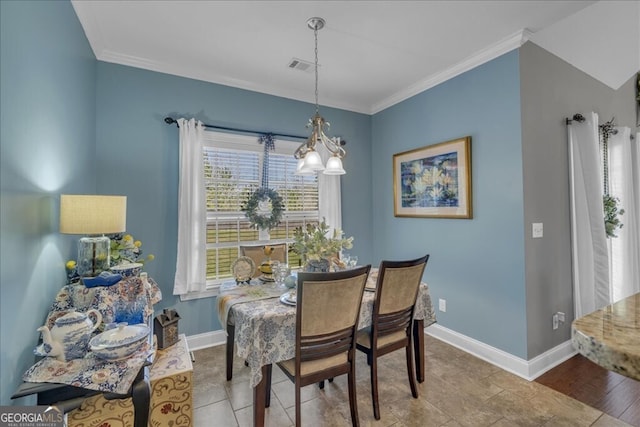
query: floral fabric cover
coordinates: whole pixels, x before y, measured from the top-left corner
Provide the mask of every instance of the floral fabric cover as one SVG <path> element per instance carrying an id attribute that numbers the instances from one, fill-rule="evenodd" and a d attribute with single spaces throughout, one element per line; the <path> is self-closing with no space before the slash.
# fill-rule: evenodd
<path id="1" fill-rule="evenodd" d="M 125 359 L 111 362 L 97 358 L 90 352 L 83 358 L 63 362 L 51 357 L 45 357 L 27 370 L 23 376 L 23 381 L 32 382 L 45 382 L 60 383 L 103 392 L 111 392 L 121 394 L 127 394 L 139 371 L 145 363 L 150 354 L 148 344 L 142 349 Z"/>
<path id="2" fill-rule="evenodd" d="M 148 278 L 146 283 L 139 277 L 127 277 L 116 284 L 108 287 L 101 286 L 89 288 L 80 283 L 75 283 L 63 286 L 56 296 L 46 320 L 46 325 L 50 328 L 54 325 L 56 319 L 72 311 L 85 312 L 90 309 L 95 309 L 101 312 L 104 323 L 97 329 L 103 332 L 105 324 L 114 322 L 116 301 L 134 301 L 141 298 L 149 301 L 144 313 L 144 320 L 146 324 L 153 315 L 153 305 L 162 300 L 162 294 L 157 284 L 152 278 Z"/>
<path id="3" fill-rule="evenodd" d="M 289 359 L 295 357 L 295 307 L 286 305 L 275 298 L 249 300 L 239 304 L 235 304 L 230 308 L 228 322 L 234 322 L 236 326 L 234 340 L 237 345 L 237 356 L 245 358 L 251 370 L 250 386 L 255 387 L 262 379 L 261 367 L 265 365 Z M 435 323 L 436 319 L 427 283 L 421 283 L 415 311 L 415 319 L 424 320 L 425 327 Z M 365 291 L 360 312 L 358 329 L 367 328 L 371 323 L 375 293 Z M 375 281 L 378 269 L 371 269 L 368 285 Z"/>
<path id="4" fill-rule="evenodd" d="M 52 357 L 45 357 L 26 371 L 22 380 L 29 382 L 50 382 L 66 384 L 104 392 L 127 393 L 140 369 L 150 355 L 149 346 L 145 346 L 129 358 L 111 362 L 99 359 L 90 350 L 84 358 L 62 362 Z M 115 315 L 114 308 L 118 301 L 129 301 L 145 298 L 148 302 L 144 310 L 144 321 L 149 324 L 153 315 L 153 305 L 161 300 L 162 295 L 157 283 L 150 278 L 145 282 L 138 277 L 128 277 L 109 287 L 100 286 L 88 288 L 80 283 L 65 285 L 58 293 L 44 324 L 50 328 L 54 326 L 56 319 L 72 311 L 85 312 L 90 309 L 96 309 L 102 313 L 103 323 L 96 329 L 95 334 L 103 331 L 106 324 L 114 322 Z"/>

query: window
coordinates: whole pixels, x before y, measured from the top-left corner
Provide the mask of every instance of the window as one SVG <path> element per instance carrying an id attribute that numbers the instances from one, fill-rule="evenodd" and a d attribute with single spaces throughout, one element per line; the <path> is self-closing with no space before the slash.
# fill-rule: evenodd
<path id="1" fill-rule="evenodd" d="M 294 176 L 297 162 L 292 154 L 300 143 L 281 140 L 275 140 L 275 151 L 269 151 L 268 169 L 263 171 L 264 161 L 264 146 L 258 143 L 256 136 L 245 136 L 206 131 L 204 136 L 203 155 L 207 210 L 207 290 L 214 288 L 220 283 L 232 277 L 231 264 L 239 255 L 239 245 L 260 244 L 260 241 L 268 240 L 273 243 L 292 242 L 295 227 L 318 222 L 318 176 Z M 270 231 L 253 229 L 241 208 L 252 192 L 261 186 L 263 173 L 268 173 L 268 186 L 278 192 L 283 199 L 285 209 L 280 224 Z M 289 262 L 294 268 L 299 265 L 299 259 L 295 253 L 289 253 Z"/>

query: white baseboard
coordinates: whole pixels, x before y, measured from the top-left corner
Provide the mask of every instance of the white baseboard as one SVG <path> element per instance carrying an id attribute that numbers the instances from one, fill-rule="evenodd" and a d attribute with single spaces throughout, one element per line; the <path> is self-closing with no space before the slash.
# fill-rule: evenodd
<path id="1" fill-rule="evenodd" d="M 528 361 L 469 337 L 439 325 L 435 324 L 425 328 L 425 332 L 430 335 L 490 363 L 529 381 L 533 380 L 547 371 L 573 356 L 577 353 L 573 348 L 569 340 Z"/>
<path id="2" fill-rule="evenodd" d="M 569 340 L 528 361 L 444 327 L 434 324 L 424 329 L 426 333 L 449 344 L 503 369 L 529 381 L 533 380 L 547 371 L 570 358 L 577 353 L 573 348 Z M 188 349 L 192 351 L 219 345 L 224 345 L 226 341 L 226 333 L 222 330 L 217 330 L 187 337 Z"/>
<path id="3" fill-rule="evenodd" d="M 223 329 L 189 336 L 187 338 L 188 347 L 190 351 L 193 351 L 215 346 L 219 345 L 226 344 L 226 333 Z"/>

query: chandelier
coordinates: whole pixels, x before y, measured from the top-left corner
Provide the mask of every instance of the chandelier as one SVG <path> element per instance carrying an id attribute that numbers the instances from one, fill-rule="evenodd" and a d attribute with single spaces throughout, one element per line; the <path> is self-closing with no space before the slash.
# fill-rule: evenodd
<path id="1" fill-rule="evenodd" d="M 318 93 L 318 31 L 324 27 L 326 21 L 322 18 L 315 17 L 308 19 L 307 24 L 310 29 L 314 30 L 315 44 L 315 114 L 308 122 L 307 127 L 312 129 L 311 134 L 305 143 L 300 145 L 295 152 L 294 156 L 298 161 L 296 172 L 299 175 L 311 175 L 321 171 L 327 175 L 341 175 L 346 173 L 343 168 L 341 159 L 346 156 L 346 152 L 343 148 L 339 137 L 333 138 L 329 138 L 325 133 L 325 128 L 327 131 L 331 125 L 319 114 Z M 319 154 L 316 150 L 318 143 L 322 144 L 328 151 L 330 156 L 325 167 Z"/>

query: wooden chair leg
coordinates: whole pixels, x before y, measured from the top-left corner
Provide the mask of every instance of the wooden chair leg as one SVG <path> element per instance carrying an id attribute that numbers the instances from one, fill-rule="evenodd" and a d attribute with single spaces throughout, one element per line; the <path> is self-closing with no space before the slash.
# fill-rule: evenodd
<path id="1" fill-rule="evenodd" d="M 235 325 L 227 325 L 226 355 L 226 378 L 228 382 L 232 379 L 233 363 L 234 343 Z"/>
<path id="2" fill-rule="evenodd" d="M 301 421 L 301 393 L 299 383 L 296 382 L 295 387 L 295 423 L 296 427 L 300 427 L 302 426 Z"/>
<path id="3" fill-rule="evenodd" d="M 407 369 L 412 396 L 415 398 L 418 398 L 418 392 L 417 390 L 416 381 L 413 364 L 413 350 L 410 339 L 408 344 L 405 348 Z"/>
<path id="4" fill-rule="evenodd" d="M 414 321 L 413 332 L 414 336 L 413 337 L 414 355 L 415 353 L 415 366 L 417 381 L 421 383 L 424 382 L 425 378 L 424 371 L 425 371 L 424 350 L 424 320 L 420 319 Z"/>
<path id="5" fill-rule="evenodd" d="M 355 366 L 352 361 L 352 367 L 348 374 L 348 384 L 349 400 L 352 423 L 352 426 L 359 427 L 359 420 L 357 408 L 356 388 L 355 379 Z"/>
<path id="6" fill-rule="evenodd" d="M 371 367 L 371 386 L 373 409 L 374 413 L 374 417 L 376 420 L 380 420 L 380 414 L 378 398 L 378 393 L 377 370 L 377 358 L 372 356 L 371 364 L 370 369 Z"/>

